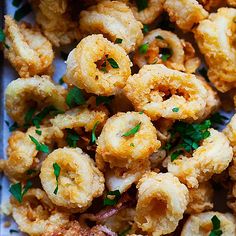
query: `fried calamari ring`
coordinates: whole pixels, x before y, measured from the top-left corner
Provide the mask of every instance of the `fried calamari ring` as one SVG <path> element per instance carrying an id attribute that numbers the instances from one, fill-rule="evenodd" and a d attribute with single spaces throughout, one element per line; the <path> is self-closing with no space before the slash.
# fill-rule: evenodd
<path id="1" fill-rule="evenodd" d="M 185 31 L 191 31 L 192 28 L 197 24 L 204 19 L 208 17 L 208 12 L 204 10 L 204 8 L 196 1 L 198 0 L 175 0 L 177 1 L 170 0 L 166 0 L 164 4 L 164 8 L 168 13 L 171 21 L 176 23 L 177 26 L 181 29 Z"/>
<path id="2" fill-rule="evenodd" d="M 50 199 L 54 204 L 62 207 L 67 210 L 75 212 L 83 212 L 92 204 L 92 200 L 97 197 L 102 195 L 104 188 L 104 178 L 102 173 L 96 168 L 93 160 L 79 148 L 62 148 L 56 150 L 49 154 L 46 160 L 42 164 L 40 176 L 41 182 L 43 187 Z M 58 190 L 57 194 L 53 193 L 57 185 L 56 178 L 55 179 L 53 164 L 56 163 L 60 166 L 60 174 L 58 180 Z"/>
<path id="3" fill-rule="evenodd" d="M 124 3 L 116 1 L 104 1 L 94 6 L 90 7 L 85 11 L 80 12 L 80 28 L 83 33 L 88 34 L 101 33 L 114 43 L 117 39 L 121 39 L 122 41 L 119 45 L 124 48 L 127 53 L 135 50 L 136 46 L 140 44 L 143 38 L 142 30 L 142 24 L 134 18 L 132 11 Z"/>
<path id="4" fill-rule="evenodd" d="M 236 221 L 234 216 L 232 214 L 228 213 L 224 214 L 219 212 L 208 211 L 210 212 L 207 212 L 196 214 L 191 215 L 186 222 L 181 233 L 181 236 L 187 236 L 191 235 L 198 236 L 203 236 L 210 235 L 211 231 L 213 228 L 212 222 L 211 220 L 213 216 L 217 216 L 217 217 L 220 221 L 220 230 L 222 231 L 222 235 L 232 236 L 235 235 L 235 225 Z"/>
<path id="5" fill-rule="evenodd" d="M 140 68 L 147 64 L 165 64 L 169 68 L 187 72 L 192 74 L 199 67 L 200 63 L 199 58 L 195 56 L 195 51 L 191 44 L 179 39 L 176 34 L 172 33 L 172 32 L 159 29 L 151 31 L 143 38 L 142 45 L 148 45 L 148 49 L 146 53 L 142 53 L 141 49 L 136 50 L 134 57 L 134 64 L 137 64 Z M 167 56 L 168 58 L 164 57 Z"/>
<path id="6" fill-rule="evenodd" d="M 135 221 L 139 227 L 145 232 L 147 232 L 151 235 L 162 235 L 167 234 L 173 232 L 176 228 L 179 222 L 183 217 L 184 212 L 186 209 L 189 197 L 188 190 L 185 185 L 180 183 L 178 179 L 169 173 L 162 173 L 158 174 L 154 172 L 147 172 L 140 180 L 137 186 L 138 190 L 138 200 L 136 208 L 136 212 Z"/>
<path id="7" fill-rule="evenodd" d="M 15 121 L 20 125 L 24 125 L 24 119 L 25 115 L 29 109 L 29 107 L 37 105 L 36 108 L 41 109 L 47 106 L 52 105 L 59 110 L 65 110 L 67 106 L 65 102 L 65 90 L 62 86 L 57 86 L 52 82 L 50 80 L 48 76 L 34 76 L 34 77 L 23 79 L 20 78 L 13 81 L 8 85 L 5 91 L 5 104 L 8 115 Z"/>
<path id="8" fill-rule="evenodd" d="M 182 155 L 172 162 L 170 160 L 167 167 L 168 171 L 178 177 L 181 182 L 185 184 L 190 188 L 197 188 L 200 182 L 204 182 L 210 179 L 213 174 L 218 174 L 224 171 L 229 165 L 233 157 L 233 152 L 228 140 L 226 136 L 222 133 L 218 131 L 213 129 L 209 129 L 210 135 L 208 138 L 204 139 L 200 147 L 195 150 L 190 158 Z"/>
<path id="9" fill-rule="evenodd" d="M 67 70 L 64 81 L 69 84 L 72 84 L 82 89 L 89 93 L 94 93 L 94 94 L 107 96 L 115 94 L 119 92 L 121 88 L 123 88 L 127 79 L 131 73 L 130 67 L 132 63 L 127 55 L 123 49 L 117 45 L 110 42 L 101 35 L 91 35 L 81 40 L 81 41 L 74 50 L 71 51 L 68 57 L 67 62 Z"/>
<path id="10" fill-rule="evenodd" d="M 200 213 L 204 211 L 211 210 L 213 207 L 213 196 L 214 192 L 212 187 L 210 183 L 208 182 L 204 182 L 199 184 L 198 188 L 195 188 L 189 189 L 189 202 L 187 208 L 186 213 L 191 214 Z"/>
<path id="11" fill-rule="evenodd" d="M 71 9 L 70 1 L 66 0 L 31 0 L 32 5 L 36 14 L 36 22 L 40 25 L 45 36 L 51 41 L 54 46 L 58 47 L 62 45 L 69 44 L 76 40 L 79 40 L 81 37 L 78 24 L 77 22 L 72 20 L 70 13 Z"/>
<path id="12" fill-rule="evenodd" d="M 17 24 L 10 16 L 6 15 L 5 18 L 5 29 L 4 29 L 6 37 L 5 41 L 7 46 L 4 49 L 4 55 L 15 69 L 19 73 L 20 77 L 30 77 L 30 76 L 47 74 L 51 75 L 53 72 L 53 68 L 52 64 L 54 56 L 51 43 L 45 38 L 37 28 L 33 28 L 25 23 Z"/>
<path id="13" fill-rule="evenodd" d="M 151 23 L 162 13 L 163 9 L 163 4 L 164 0 L 148 0 L 147 3 L 147 7 L 141 10 L 140 10 L 135 2 L 135 1 L 126 0 L 122 0 L 122 2 L 124 2 L 129 6 L 133 13 L 136 19 L 144 24 L 149 24 Z"/>
<path id="14" fill-rule="evenodd" d="M 208 72 L 208 76 L 211 81 L 218 90 L 222 92 L 226 92 L 232 88 L 236 87 L 236 57 L 235 38 L 234 38 L 236 27 L 234 21 L 236 14 L 236 9 L 230 8 L 220 8 L 216 13 L 212 13 L 207 20 L 201 21 L 199 25 L 194 32 L 196 40 L 201 51 L 204 56 L 209 68 Z"/>
<path id="15" fill-rule="evenodd" d="M 109 118 L 103 128 L 102 132 L 97 141 L 96 160 L 98 167 L 103 171 L 106 163 L 111 168 L 115 167 L 126 168 L 133 168 L 135 164 L 143 160 L 148 161 L 149 156 L 160 147 L 160 142 L 157 138 L 157 132 L 150 120 L 145 114 L 141 114 L 137 112 L 129 112 L 125 113 L 119 113 Z"/>
<path id="16" fill-rule="evenodd" d="M 207 96 L 207 92 L 201 81 L 197 80 L 195 75 L 187 74 L 174 70 L 169 69 L 163 65 L 146 65 L 142 67 L 139 73 L 129 77 L 124 90 L 128 98 L 133 104 L 136 110 L 142 111 L 149 116 L 152 120 L 156 120 L 161 117 L 173 119 L 187 120 L 190 121 L 195 120 L 201 117 L 205 109 Z M 178 108 L 178 112 L 175 112 L 174 108 Z"/>
<path id="17" fill-rule="evenodd" d="M 16 180 L 20 181 L 32 177 L 31 175 L 27 174 L 27 171 L 31 169 L 37 170 L 39 169 L 40 159 L 36 155 L 40 152 L 36 149 L 36 145 L 32 141 L 29 136 L 34 137 L 38 142 L 46 144 L 52 144 L 58 139 L 63 138 L 63 132 L 61 132 L 59 128 L 53 127 L 41 127 L 40 130 L 42 132 L 40 136 L 36 132 L 36 127 L 32 127 L 28 129 L 26 133 L 20 132 L 22 131 L 17 131 L 13 132 L 8 141 L 7 153 L 8 159 L 4 163 L 4 173 L 11 181 L 15 182 Z"/>
<path id="18" fill-rule="evenodd" d="M 15 199 L 11 197 L 11 203 L 13 210 L 12 214 L 14 219 L 18 225 L 21 231 L 33 236 L 39 236 L 46 232 L 54 231 L 56 228 L 69 222 L 69 215 L 63 212 L 59 212 L 51 202 L 47 196 L 45 192 L 40 189 L 35 188 L 33 189 L 29 189 L 27 193 L 24 195 L 22 203 L 20 203 Z"/>

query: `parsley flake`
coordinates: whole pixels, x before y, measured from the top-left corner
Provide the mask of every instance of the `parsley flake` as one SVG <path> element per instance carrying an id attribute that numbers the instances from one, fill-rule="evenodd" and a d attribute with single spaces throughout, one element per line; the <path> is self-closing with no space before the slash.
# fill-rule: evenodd
<path id="1" fill-rule="evenodd" d="M 66 104 L 71 108 L 77 105 L 84 105 L 86 101 L 85 100 L 84 96 L 82 92 L 79 88 L 75 87 L 71 89 L 68 93 L 66 97 Z"/>
<path id="2" fill-rule="evenodd" d="M 134 143 L 131 143 L 130 145 L 131 147 L 135 147 Z"/>
<path id="3" fill-rule="evenodd" d="M 143 44 L 138 48 L 140 49 L 138 49 L 140 54 L 146 54 L 148 50 L 149 46 L 149 44 L 147 43 Z"/>
<path id="4" fill-rule="evenodd" d="M 111 103 L 113 96 L 108 97 L 104 96 L 97 96 L 96 99 L 96 106 L 100 106 L 98 105 L 102 104 L 106 105 L 105 104 L 109 105 Z"/>
<path id="5" fill-rule="evenodd" d="M 182 154 L 182 150 L 180 150 L 173 152 L 171 155 L 171 162 L 172 162 L 178 158 L 180 154 L 181 155 Z"/>
<path id="6" fill-rule="evenodd" d="M 143 30 L 143 33 L 148 33 L 149 31 L 149 26 L 145 24 L 143 26 L 142 32 Z"/>
<path id="7" fill-rule="evenodd" d="M 22 7 L 21 7 L 15 11 L 14 15 L 14 19 L 17 21 L 19 21 L 27 15 L 32 11 L 31 5 L 27 2 L 28 3 L 23 4 Z"/>
<path id="8" fill-rule="evenodd" d="M 26 175 L 31 175 L 36 173 L 37 171 L 33 169 L 30 169 L 26 171 Z"/>
<path id="9" fill-rule="evenodd" d="M 22 190 L 22 186 L 21 183 L 12 184 L 9 189 L 9 191 L 18 202 L 21 203 L 23 199 L 23 197 L 32 186 L 32 182 L 28 180 L 27 181 L 23 189 Z"/>
<path id="10" fill-rule="evenodd" d="M 42 131 L 40 130 L 35 130 L 36 134 L 41 135 L 42 133 Z"/>
<path id="11" fill-rule="evenodd" d="M 36 110 L 36 108 L 30 108 L 27 112 L 24 118 L 24 123 L 25 121 L 24 126 L 26 128 L 28 128 L 30 126 L 33 116 Z"/>
<path id="12" fill-rule="evenodd" d="M 123 137 L 127 137 L 135 134 L 139 131 L 141 126 L 141 122 L 139 123 L 133 128 L 128 131 L 121 136 Z"/>
<path id="13" fill-rule="evenodd" d="M 178 112 L 179 110 L 179 108 L 177 107 L 175 107 L 171 110 L 174 112 Z"/>
<path id="14" fill-rule="evenodd" d="M 219 236 L 223 234 L 222 230 L 220 230 L 220 221 L 216 215 L 214 215 L 211 219 L 212 223 L 212 227 L 213 226 L 211 231 L 209 235 L 210 236 Z"/>
<path id="15" fill-rule="evenodd" d="M 10 121 L 5 121 L 5 122 L 9 129 L 9 132 L 15 131 L 18 127 L 19 128 L 17 123 L 15 121 L 11 126 L 9 122 Z"/>
<path id="16" fill-rule="evenodd" d="M 162 48 L 161 51 L 160 56 L 163 62 L 166 62 L 173 54 L 173 53 L 172 49 L 168 48 Z"/>
<path id="17" fill-rule="evenodd" d="M 115 43 L 116 44 L 121 44 L 123 40 L 124 39 L 118 38 L 116 38 Z"/>
<path id="18" fill-rule="evenodd" d="M 31 140 L 35 145 L 36 146 L 36 150 L 40 151 L 44 153 L 49 153 L 49 147 L 48 146 L 37 141 L 38 140 L 33 137 L 34 136 L 29 135 L 29 136 Z"/>
<path id="19" fill-rule="evenodd" d="M 148 0 L 135 0 L 137 7 L 139 12 L 147 8 L 148 6 Z"/>
<path id="20" fill-rule="evenodd" d="M 91 143 L 94 144 L 95 144 L 97 139 L 96 136 L 95 132 L 97 127 L 98 126 L 100 122 L 98 121 L 97 121 L 94 126 L 92 130 L 91 139 Z"/>
<path id="21" fill-rule="evenodd" d="M 160 40 L 164 40 L 164 39 L 161 35 L 157 35 L 156 37 L 155 35 L 155 38 Z"/>
<path id="22" fill-rule="evenodd" d="M 119 66 L 116 61 L 112 58 L 107 58 L 107 60 L 111 66 L 112 68 L 117 69 L 119 68 Z"/>
<path id="23" fill-rule="evenodd" d="M 58 191 L 58 179 L 60 174 L 61 168 L 56 162 L 54 163 L 53 164 L 54 174 L 56 178 L 56 187 L 53 193 L 56 195 Z"/>
<path id="24" fill-rule="evenodd" d="M 17 233 L 21 233 L 17 230 L 11 229 L 9 231 L 10 234 Z"/>
<path id="25" fill-rule="evenodd" d="M 110 191 L 108 192 L 106 197 L 103 202 L 103 205 L 106 206 L 112 206 L 116 205 L 121 196 L 121 195 L 119 190 L 113 190 L 115 191 Z"/>
<path id="26" fill-rule="evenodd" d="M 3 44 L 5 48 L 9 49 L 10 48 L 5 42 L 6 37 L 4 32 L 1 28 L 0 31 L 0 43 L 2 43 Z"/>
<path id="27" fill-rule="evenodd" d="M 66 129 L 67 133 L 66 139 L 67 143 L 69 146 L 69 147 L 73 147 L 73 148 L 77 147 L 77 143 L 79 139 L 79 136 L 74 130 L 70 129 Z"/>

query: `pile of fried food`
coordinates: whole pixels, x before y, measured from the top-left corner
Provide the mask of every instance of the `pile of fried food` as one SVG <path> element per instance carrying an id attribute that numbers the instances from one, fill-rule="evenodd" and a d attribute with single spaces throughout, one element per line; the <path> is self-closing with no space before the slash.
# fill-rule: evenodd
<path id="1" fill-rule="evenodd" d="M 11 182 L 9 189 L 11 194 L 8 212 L 13 218 L 21 231 L 33 236 L 87 236 L 162 235 L 201 236 L 236 235 L 236 139 L 236 114 L 221 132 L 215 127 L 225 118 L 217 112 L 222 108 L 228 108 L 231 101 L 236 103 L 236 0 L 230 0 L 120 0 L 115 1 L 31 0 L 30 3 L 35 15 L 36 22 L 34 26 L 24 22 L 18 22 L 9 15 L 5 15 L 5 26 L 1 33 L 2 46 L 5 57 L 20 76 L 9 84 L 5 91 L 5 104 L 7 113 L 14 123 L 10 128 L 12 132 L 8 140 L 7 159 L 0 162 L 0 168 Z M 51 79 L 56 69 L 53 65 L 56 48 L 76 44 L 67 57 L 65 74 L 58 84 Z M 217 204 L 216 198 L 223 191 Z M 207 68 L 200 69 L 205 62 Z"/>

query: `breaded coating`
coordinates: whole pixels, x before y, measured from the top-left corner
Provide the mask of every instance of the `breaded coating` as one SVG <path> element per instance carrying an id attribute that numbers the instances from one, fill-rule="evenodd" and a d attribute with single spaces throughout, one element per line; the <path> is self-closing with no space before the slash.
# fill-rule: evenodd
<path id="1" fill-rule="evenodd" d="M 36 107 L 36 110 L 39 111 L 44 108 L 51 105 L 60 110 L 64 111 L 67 107 L 65 102 L 65 98 L 66 90 L 62 87 L 53 83 L 48 76 L 34 76 L 34 77 L 23 79 L 19 78 L 9 83 L 5 91 L 5 102 L 6 110 L 9 116 L 20 125 L 23 126 L 25 121 L 25 115 L 30 108 L 32 106 Z"/>
<path id="2" fill-rule="evenodd" d="M 189 189 L 189 202 L 187 208 L 186 213 L 191 214 L 200 213 L 204 211 L 211 210 L 212 210 L 213 206 L 213 196 L 214 192 L 212 187 L 210 183 L 208 182 L 204 182 L 199 184 L 198 188 L 195 188 Z"/>
<path id="3" fill-rule="evenodd" d="M 233 152 L 228 139 L 224 134 L 218 131 L 211 128 L 209 129 L 210 135 L 208 138 L 204 139 L 200 147 L 198 147 L 193 153 L 191 158 L 181 155 L 171 163 L 170 159 L 167 167 L 169 172 L 172 173 L 179 178 L 180 181 L 188 186 L 188 188 L 197 188 L 201 182 L 205 182 L 211 178 L 213 174 L 218 174 L 224 171 L 229 165 L 233 157 Z"/>
<path id="4" fill-rule="evenodd" d="M 213 8 L 218 7 L 223 3 L 226 1 L 224 0 L 198 0 L 204 7 L 207 11 L 211 10 Z"/>
<path id="5" fill-rule="evenodd" d="M 234 20 L 236 16 L 236 9 L 230 8 L 220 8 L 217 12 L 210 14 L 209 18 L 205 20 L 201 21 L 199 25 L 194 32 L 195 38 L 202 54 L 204 55 L 206 62 L 209 68 L 208 72 L 208 76 L 210 80 L 214 85 L 220 92 L 226 92 L 235 87 L 236 87 L 236 50 L 234 44 L 235 38 L 234 38 L 236 27 Z"/>
<path id="6" fill-rule="evenodd" d="M 12 17 L 6 14 L 5 19 L 5 27 L 4 31 L 6 36 L 6 40 L 5 40 L 7 47 L 4 47 L 4 57 L 9 60 L 9 61 L 13 67 L 18 73 L 23 78 L 32 76 L 37 75 L 53 75 L 53 67 L 52 63 L 54 58 L 54 54 L 51 43 L 41 33 L 38 28 L 32 27 L 26 23 L 16 23 L 16 21 L 12 19 Z"/>
<path id="7" fill-rule="evenodd" d="M 31 140 L 29 136 L 33 137 L 40 143 L 50 145 L 55 143 L 57 139 L 62 139 L 64 135 L 60 129 L 56 127 L 44 127 L 40 126 L 41 135 L 39 135 L 35 132 L 37 127 L 32 127 L 28 129 L 26 133 L 19 131 L 13 132 L 8 141 L 7 154 L 8 159 L 4 161 L 4 174 L 12 181 L 16 182 L 16 180 L 21 181 L 32 177 L 32 175 L 27 174 L 27 170 L 34 169 L 36 172 L 40 167 L 41 163 L 40 162 L 42 157 L 38 156 L 39 151 L 35 149 L 36 147 L 35 143 Z"/>
<path id="8" fill-rule="evenodd" d="M 141 22 L 137 21 L 134 16 L 130 8 L 121 2 L 115 1 L 103 1 L 96 5 L 89 8 L 87 10 L 80 13 L 80 29 L 82 33 L 87 34 L 96 34 L 101 33 L 111 41 L 114 42 L 118 39 L 122 39 L 122 41 L 119 45 L 124 48 L 127 53 L 135 50 L 136 46 L 140 44 L 143 38 L 142 30 L 142 26 Z"/>
<path id="9" fill-rule="evenodd" d="M 79 29 L 78 20 L 72 20 L 71 13 L 71 8 L 72 6 L 70 0 L 29 0 L 32 4 L 34 11 L 36 14 L 36 21 L 41 27 L 44 34 L 51 42 L 54 46 L 58 47 L 62 45 L 70 44 L 74 41 L 81 39 L 81 35 Z"/>
<path id="10" fill-rule="evenodd" d="M 210 235 L 211 231 L 213 228 L 212 222 L 211 220 L 213 216 L 216 216 L 220 221 L 220 229 L 223 233 L 219 235 L 231 236 L 235 235 L 235 225 L 236 221 L 234 216 L 233 215 L 229 213 L 225 213 L 225 214 L 218 212 L 211 211 L 207 212 L 196 214 L 191 215 L 186 222 L 181 233 L 181 236 L 188 236 L 192 235 L 197 236 L 205 236 Z"/>
<path id="11" fill-rule="evenodd" d="M 236 0 L 227 0 L 228 5 L 234 7 L 236 7 Z"/>
<path id="12" fill-rule="evenodd" d="M 176 1 L 170 0 L 166 0 L 164 4 L 164 8 L 168 13 L 171 21 L 176 23 L 177 26 L 182 30 L 187 31 L 191 31 L 194 26 L 204 19 L 208 17 L 208 12 L 199 4 L 197 0 L 174 0 Z"/>
<path id="13" fill-rule="evenodd" d="M 163 6 L 164 0 L 147 0 L 147 6 L 145 9 L 139 10 L 135 1 L 123 0 L 119 0 L 123 2 L 124 2 L 129 6 L 133 13 L 136 19 L 144 24 L 150 24 L 156 20 L 154 19 L 157 19 L 163 11 Z"/>
<path id="14" fill-rule="evenodd" d="M 101 196 L 104 190 L 104 179 L 103 175 L 97 168 L 93 160 L 79 148 L 66 148 L 55 149 L 52 153 L 51 152 L 42 164 L 40 178 L 42 185 L 47 194 L 50 199 L 55 205 L 63 207 L 65 210 L 73 212 L 83 212 L 92 204 L 92 200 L 97 197 Z M 57 184 L 56 178 L 54 174 L 54 169 L 53 164 L 56 163 L 60 166 L 60 174 L 58 180 L 58 191 L 55 195 L 55 191 Z"/>
<path id="15" fill-rule="evenodd" d="M 179 222 L 183 217 L 184 212 L 187 206 L 189 197 L 188 190 L 185 185 L 180 183 L 179 180 L 170 173 L 162 173 L 158 174 L 154 172 L 147 172 L 140 180 L 137 186 L 138 190 L 138 200 L 136 208 L 136 212 L 135 221 L 137 224 L 143 231 L 156 236 L 167 234 L 173 232 L 176 228 Z"/>
<path id="16" fill-rule="evenodd" d="M 48 198 L 45 192 L 38 188 L 28 189 L 28 192 L 24 196 L 21 204 L 12 197 L 11 199 L 11 203 L 13 210 L 13 218 L 17 223 L 20 230 L 32 236 L 40 236 L 45 233 L 53 231 L 57 228 L 69 222 L 69 215 L 70 214 L 58 211 Z"/>
<path id="17" fill-rule="evenodd" d="M 179 39 L 177 35 L 169 31 L 164 30 L 160 29 L 156 29 L 149 32 L 144 38 L 142 42 L 140 47 L 135 51 L 134 60 L 133 58 L 134 64 L 136 64 L 141 68 L 147 64 L 164 64 L 169 68 L 190 73 L 194 73 L 197 68 L 199 67 L 200 63 L 200 59 L 195 55 L 195 51 L 191 44 L 183 40 Z M 143 53 L 140 49 L 144 45 L 148 46 L 147 52 Z M 163 57 L 168 54 L 168 58 Z"/>
<path id="18" fill-rule="evenodd" d="M 146 65 L 142 67 L 138 74 L 134 74 L 128 78 L 127 83 L 124 89 L 126 95 L 132 103 L 137 111 L 142 111 L 149 116 L 152 120 L 156 120 L 162 117 L 171 119 L 192 121 L 198 119 L 202 116 L 206 106 L 207 92 L 202 82 L 196 78 L 196 76 L 192 74 L 183 73 L 175 70 L 169 69 L 163 65 L 155 64 L 157 65 Z M 177 107 L 179 111 L 172 110 Z"/>
<path id="19" fill-rule="evenodd" d="M 131 73 L 130 67 L 132 64 L 129 58 L 123 48 L 110 42 L 106 39 L 100 34 L 98 35 L 92 35 L 82 39 L 75 49 L 72 50 L 69 55 L 67 61 L 67 69 L 64 81 L 69 84 L 72 84 L 84 90 L 89 93 L 93 93 L 99 95 L 108 96 L 113 95 L 119 92 L 125 85 L 126 80 L 127 80 Z"/>

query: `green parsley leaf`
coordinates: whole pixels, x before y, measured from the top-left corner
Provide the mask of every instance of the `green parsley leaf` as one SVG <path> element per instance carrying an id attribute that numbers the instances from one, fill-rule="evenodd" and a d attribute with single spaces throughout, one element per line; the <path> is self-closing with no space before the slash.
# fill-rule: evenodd
<path id="1" fill-rule="evenodd" d="M 110 191 L 108 192 L 106 197 L 103 202 L 103 205 L 106 206 L 112 206 L 116 205 L 121 196 L 120 191 L 118 190 L 113 190 L 115 191 Z"/>
<path id="2" fill-rule="evenodd" d="M 3 44 L 5 48 L 9 49 L 10 48 L 5 42 L 6 37 L 4 32 L 1 28 L 0 31 L 0 43 L 2 43 Z"/>
<path id="3" fill-rule="evenodd" d="M 11 126 L 9 122 L 10 121 L 5 121 L 5 122 L 9 129 L 9 132 L 15 131 L 18 127 L 19 128 L 17 123 L 15 121 Z"/>
<path id="4" fill-rule="evenodd" d="M 172 162 L 178 158 L 178 156 L 182 154 L 182 150 L 180 150 L 173 152 L 171 155 L 171 162 Z"/>
<path id="5" fill-rule="evenodd" d="M 56 187 L 53 193 L 56 195 L 58 191 L 58 179 L 60 174 L 61 168 L 56 162 L 54 163 L 53 164 L 54 174 L 56 178 Z"/>
<path id="6" fill-rule="evenodd" d="M 115 43 L 116 44 L 121 44 L 123 40 L 124 39 L 118 38 L 116 38 Z"/>
<path id="7" fill-rule="evenodd" d="M 111 103 L 112 99 L 114 96 L 107 97 L 105 96 L 97 96 L 96 99 L 96 106 L 100 106 L 98 105 L 102 104 L 106 105 L 105 104 L 109 105 Z"/>
<path id="8" fill-rule="evenodd" d="M 131 143 L 130 146 L 135 147 L 134 143 Z"/>
<path id="9" fill-rule="evenodd" d="M 15 11 L 14 18 L 16 21 L 19 21 L 27 15 L 32 11 L 31 5 L 27 2 L 28 3 L 23 4 L 22 7 L 21 7 Z"/>
<path id="10" fill-rule="evenodd" d="M 119 66 L 116 61 L 112 58 L 107 58 L 107 60 L 111 66 L 112 68 L 117 69 L 119 68 Z"/>
<path id="11" fill-rule="evenodd" d="M 143 33 L 148 33 L 149 31 L 149 26 L 145 24 L 143 24 L 143 30 L 142 28 Z"/>
<path id="12" fill-rule="evenodd" d="M 148 0 L 135 0 L 138 10 L 139 11 L 141 11 L 147 8 L 148 6 Z"/>
<path id="13" fill-rule="evenodd" d="M 65 61 L 66 61 L 68 57 L 68 53 L 66 53 L 62 51 L 60 53 L 61 58 Z"/>
<path id="14" fill-rule="evenodd" d="M 156 37 L 155 35 L 155 38 L 160 40 L 164 40 L 164 39 L 161 35 L 157 35 Z"/>
<path id="15" fill-rule="evenodd" d="M 171 110 L 174 112 L 178 112 L 179 110 L 179 108 L 177 107 L 175 107 Z"/>
<path id="16" fill-rule="evenodd" d="M 61 85 L 64 84 L 64 81 L 62 76 L 59 80 L 59 84 Z"/>
<path id="17" fill-rule="evenodd" d="M 143 114 L 145 112 L 141 111 L 140 110 L 139 114 Z"/>
<path id="18" fill-rule="evenodd" d="M 139 131 L 141 126 L 141 122 L 139 123 L 133 128 L 128 131 L 121 136 L 123 137 L 127 137 L 135 134 Z"/>
<path id="19" fill-rule="evenodd" d="M 161 57 L 162 61 L 165 62 L 172 56 L 169 54 L 162 54 Z"/>
<path id="20" fill-rule="evenodd" d="M 94 126 L 92 130 L 91 139 L 91 143 L 94 144 L 95 144 L 97 139 L 96 136 L 95 132 L 97 127 L 98 126 L 100 122 L 98 121 L 97 121 Z"/>
<path id="21" fill-rule="evenodd" d="M 84 105 L 86 101 L 82 92 L 79 88 L 75 87 L 71 89 L 68 93 L 66 97 L 66 101 L 67 105 L 71 108 L 77 105 Z"/>
<path id="22" fill-rule="evenodd" d="M 173 50 L 170 48 L 161 48 L 160 52 L 160 56 L 163 62 L 166 62 L 173 54 Z"/>
<path id="23" fill-rule="evenodd" d="M 26 175 L 31 175 L 36 173 L 37 171 L 33 169 L 30 169 L 26 171 Z"/>
<path id="24" fill-rule="evenodd" d="M 26 184 L 22 190 L 22 186 L 21 183 L 12 184 L 9 189 L 9 191 L 18 202 L 21 203 L 23 199 L 23 197 L 26 193 L 32 186 L 32 182 L 28 180 L 27 180 Z"/>
<path id="25" fill-rule="evenodd" d="M 222 230 L 220 230 L 220 221 L 216 215 L 214 215 L 211 219 L 212 223 L 212 227 L 213 226 L 211 231 L 209 235 L 210 236 L 219 236 L 223 234 Z"/>
<path id="26" fill-rule="evenodd" d="M 42 131 L 40 130 L 35 130 L 35 132 L 39 135 L 43 134 L 42 133 Z"/>
<path id="27" fill-rule="evenodd" d="M 13 6 L 18 7 L 21 5 L 22 1 L 23 0 L 13 0 L 12 3 Z"/>
<path id="28" fill-rule="evenodd" d="M 74 130 L 70 129 L 66 129 L 67 133 L 66 139 L 67 143 L 69 146 L 69 147 L 73 147 L 73 148 L 77 147 L 77 143 L 79 139 L 79 136 Z"/>
<path id="29" fill-rule="evenodd" d="M 139 49 L 138 49 L 140 54 L 146 54 L 148 50 L 149 46 L 149 44 L 147 43 L 144 44 L 139 47 Z"/>
<path id="30" fill-rule="evenodd" d="M 11 229 L 9 231 L 10 234 L 17 233 L 21 233 L 17 230 Z"/>
<path id="31" fill-rule="evenodd" d="M 25 121 L 24 126 L 26 128 L 28 128 L 30 126 L 33 116 L 36 110 L 36 108 L 30 108 L 27 112 L 24 118 L 24 123 Z"/>
<path id="32" fill-rule="evenodd" d="M 35 145 L 36 146 L 36 150 L 40 151 L 44 153 L 49 153 L 49 149 L 47 145 L 39 143 L 33 136 L 29 135 L 29 136 L 31 140 Z"/>

